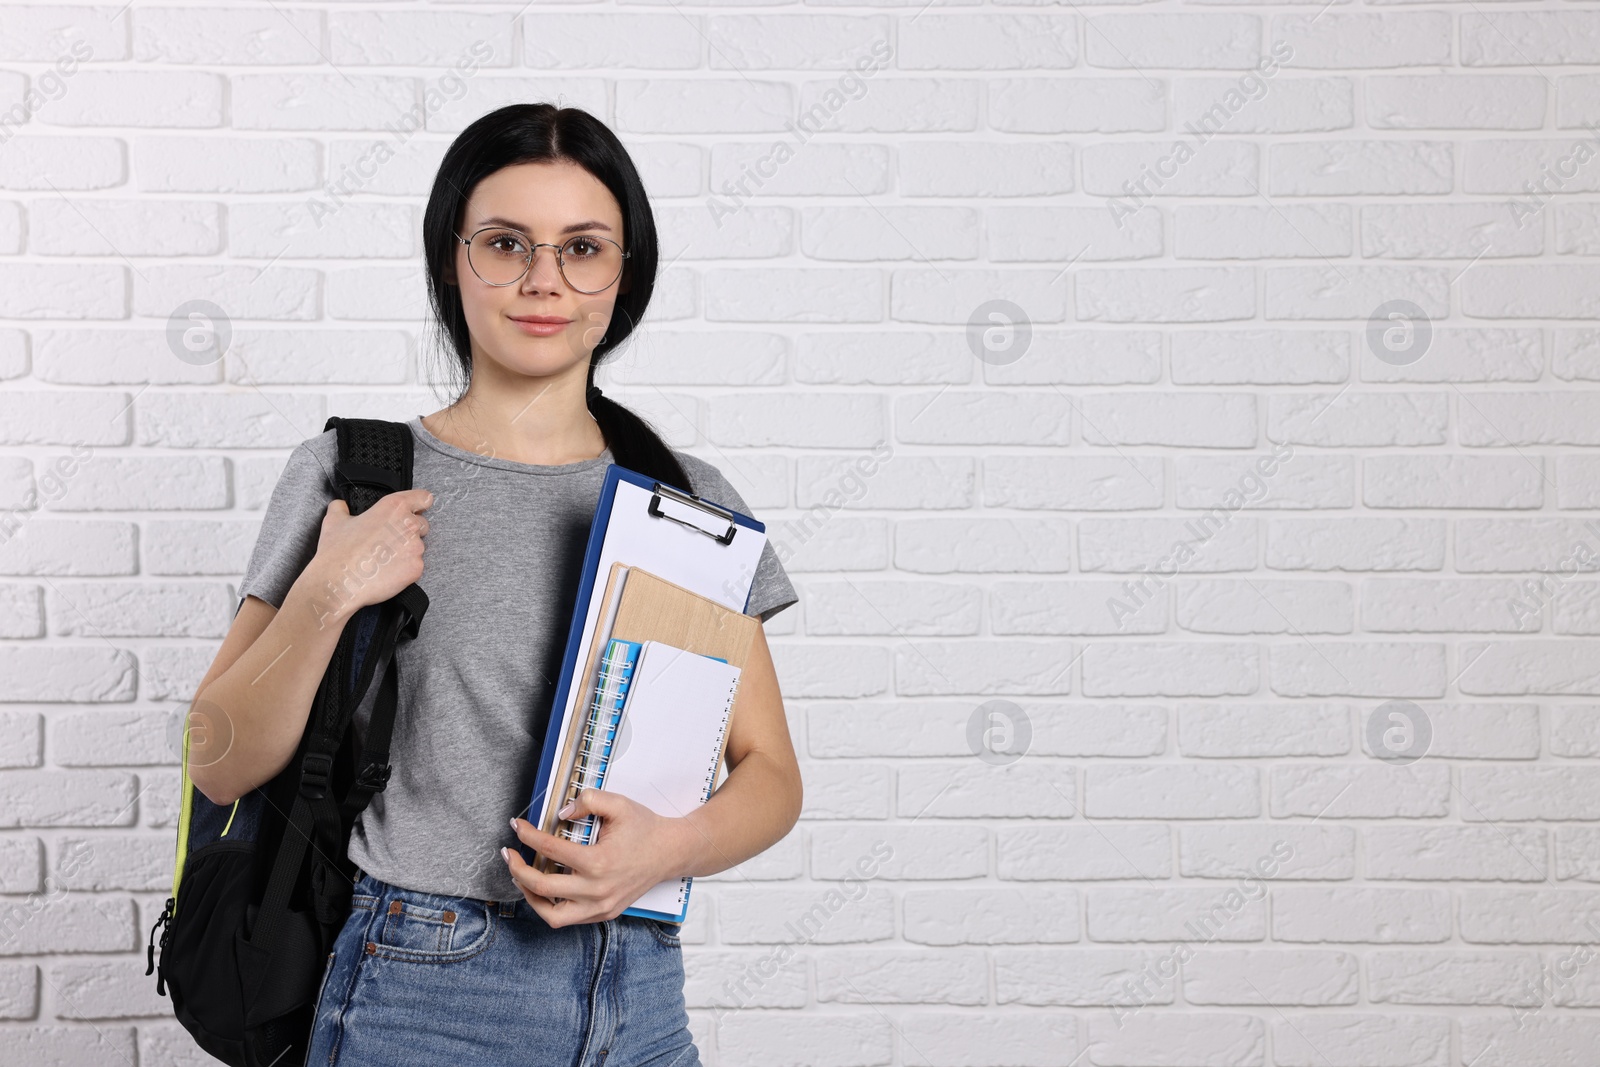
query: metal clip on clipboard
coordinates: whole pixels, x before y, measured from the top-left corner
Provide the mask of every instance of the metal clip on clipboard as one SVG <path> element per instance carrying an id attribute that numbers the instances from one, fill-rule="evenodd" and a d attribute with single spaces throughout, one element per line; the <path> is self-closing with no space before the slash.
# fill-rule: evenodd
<path id="1" fill-rule="evenodd" d="M 724 545 L 731 544 L 738 526 L 733 520 L 731 512 L 697 496 L 685 493 L 660 481 L 654 483 L 653 492 L 648 511 L 652 517 L 665 518 L 711 537 Z M 659 506 L 663 497 L 696 509 L 705 511 L 726 521 L 727 529 L 721 533 L 698 525 L 680 517 L 666 513 Z"/>

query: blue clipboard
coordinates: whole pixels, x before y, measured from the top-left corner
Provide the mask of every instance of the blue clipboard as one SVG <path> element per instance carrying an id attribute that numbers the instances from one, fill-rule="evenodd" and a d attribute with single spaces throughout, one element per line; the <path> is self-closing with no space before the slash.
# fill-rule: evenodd
<path id="1" fill-rule="evenodd" d="M 742 528 L 765 536 L 765 523 L 659 480 L 613 463 L 608 466 L 589 532 L 561 670 L 552 698 L 538 770 L 525 818 L 538 827 L 560 746 L 564 713 L 571 696 L 592 599 L 595 595 L 603 548 L 613 517 L 619 487 L 630 485 L 649 493 L 647 513 L 651 520 L 668 524 L 673 529 L 687 528 L 725 547 L 731 545 Z M 747 608 L 754 571 L 732 579 L 747 582 L 740 610 Z M 532 864 L 534 849 L 519 841 L 517 847 L 525 862 Z M 652 912 L 650 916 L 675 920 Z M 687 511 L 696 522 L 683 517 Z"/>

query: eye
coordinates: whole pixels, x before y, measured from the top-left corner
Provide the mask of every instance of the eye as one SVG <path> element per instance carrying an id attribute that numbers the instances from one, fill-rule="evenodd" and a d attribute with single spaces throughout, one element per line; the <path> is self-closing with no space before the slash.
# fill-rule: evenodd
<path id="1" fill-rule="evenodd" d="M 522 236 L 512 231 L 502 231 L 483 235 L 481 239 L 487 247 L 496 252 L 508 255 L 522 255 L 527 253 L 526 243 Z"/>
<path id="2" fill-rule="evenodd" d="M 587 257 L 599 254 L 603 247 L 596 239 L 581 236 L 571 239 L 564 248 L 565 254 L 581 257 Z"/>

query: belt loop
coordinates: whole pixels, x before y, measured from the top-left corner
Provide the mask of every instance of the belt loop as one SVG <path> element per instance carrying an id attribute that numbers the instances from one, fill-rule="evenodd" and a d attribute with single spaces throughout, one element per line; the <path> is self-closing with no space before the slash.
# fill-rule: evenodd
<path id="1" fill-rule="evenodd" d="M 498 901 L 498 914 L 502 917 L 514 917 L 516 910 L 516 902 L 512 900 Z"/>

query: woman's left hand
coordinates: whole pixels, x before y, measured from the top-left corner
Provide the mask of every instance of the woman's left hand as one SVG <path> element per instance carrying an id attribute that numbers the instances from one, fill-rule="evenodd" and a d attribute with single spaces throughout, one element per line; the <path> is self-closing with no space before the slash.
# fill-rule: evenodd
<path id="1" fill-rule="evenodd" d="M 649 889 L 672 875 L 680 863 L 680 833 L 685 825 L 682 819 L 662 816 L 627 796 L 601 789 L 584 789 L 579 793 L 571 819 L 592 813 L 602 817 L 597 842 L 586 845 L 541 831 L 524 819 L 511 820 L 520 841 L 547 857 L 569 868 L 571 873 L 544 873 L 526 863 L 515 848 L 503 852 L 511 875 L 529 904 L 552 928 L 615 918 Z"/>

